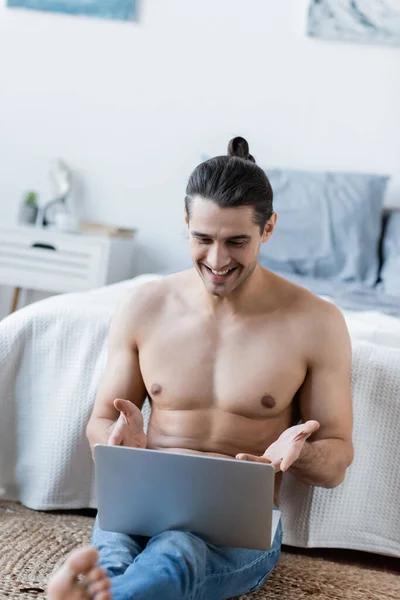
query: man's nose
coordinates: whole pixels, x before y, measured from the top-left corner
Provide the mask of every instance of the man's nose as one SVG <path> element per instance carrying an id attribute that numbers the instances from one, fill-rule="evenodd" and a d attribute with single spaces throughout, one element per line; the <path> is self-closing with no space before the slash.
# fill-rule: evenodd
<path id="1" fill-rule="evenodd" d="M 207 258 L 208 266 L 215 270 L 219 270 L 227 266 L 230 262 L 230 258 L 229 253 L 224 245 L 220 244 L 214 243 L 209 250 Z"/>

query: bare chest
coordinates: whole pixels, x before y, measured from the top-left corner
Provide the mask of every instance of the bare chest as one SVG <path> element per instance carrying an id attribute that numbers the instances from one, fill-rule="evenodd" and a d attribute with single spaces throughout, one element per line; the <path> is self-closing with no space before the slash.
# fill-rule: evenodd
<path id="1" fill-rule="evenodd" d="M 174 327 L 169 327 L 168 323 L 150 334 L 139 349 L 140 368 L 146 388 L 154 404 L 161 409 L 175 411 L 212 409 L 252 419 L 263 419 L 280 415 L 291 403 L 305 376 L 306 367 L 297 344 L 291 343 L 289 333 L 272 324 L 264 328 L 256 325 L 243 324 L 217 329 L 198 322 L 183 319 L 181 325 L 175 321 Z"/>

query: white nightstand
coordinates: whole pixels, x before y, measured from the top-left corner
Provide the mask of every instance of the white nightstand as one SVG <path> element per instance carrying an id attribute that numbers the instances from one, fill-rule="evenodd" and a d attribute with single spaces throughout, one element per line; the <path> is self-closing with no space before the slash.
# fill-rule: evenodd
<path id="1" fill-rule="evenodd" d="M 29 227 L 0 227 L 0 284 L 15 287 L 11 312 L 17 308 L 20 288 L 60 293 L 87 290 L 133 277 L 133 254 L 134 242 L 133 238 L 124 238 L 66 233 L 52 229 Z"/>

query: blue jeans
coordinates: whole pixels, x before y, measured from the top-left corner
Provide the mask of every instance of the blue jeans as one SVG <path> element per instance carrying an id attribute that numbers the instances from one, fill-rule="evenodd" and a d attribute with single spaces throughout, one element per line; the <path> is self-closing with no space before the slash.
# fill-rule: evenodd
<path id="1" fill-rule="evenodd" d="M 111 580 L 112 600 L 223 600 L 242 595 L 262 587 L 280 558 L 282 538 L 282 527 L 279 523 L 271 549 L 267 551 L 215 546 L 188 532 L 176 531 L 166 531 L 151 538 L 104 531 L 100 529 L 96 518 L 92 536 L 92 544 L 99 552 L 99 564 L 107 573 Z"/>

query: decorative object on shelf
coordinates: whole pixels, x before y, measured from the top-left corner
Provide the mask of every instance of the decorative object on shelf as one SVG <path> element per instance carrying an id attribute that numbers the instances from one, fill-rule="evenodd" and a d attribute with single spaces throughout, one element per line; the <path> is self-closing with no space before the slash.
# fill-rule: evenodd
<path id="1" fill-rule="evenodd" d="M 38 205 L 38 194 L 34 191 L 28 191 L 25 195 L 21 203 L 18 217 L 18 221 L 20 225 L 29 224 L 35 224 L 39 208 Z"/>
<path id="2" fill-rule="evenodd" d="M 311 0 L 308 18 L 308 35 L 326 39 L 358 42 L 374 44 L 400 45 L 400 0 Z"/>
<path id="3" fill-rule="evenodd" d="M 61 13 L 66 13 L 72 15 L 77 15 L 119 20 L 126 20 L 137 21 L 137 0 L 7 0 L 7 6 L 11 8 L 23 8 Z"/>
<path id="4" fill-rule="evenodd" d="M 68 203 L 68 197 L 71 191 L 73 178 L 72 173 L 70 169 L 63 160 L 58 159 L 53 162 L 50 172 L 50 176 L 54 190 L 54 198 L 41 209 L 40 224 L 45 227 L 51 226 L 56 227 L 64 231 L 75 232 L 78 230 L 78 220 L 74 214 L 72 208 Z"/>
<path id="5" fill-rule="evenodd" d="M 69 213 L 60 211 L 55 215 L 54 220 L 54 224 L 57 229 L 61 231 L 72 233 L 79 233 L 79 220 L 75 217 Z"/>

